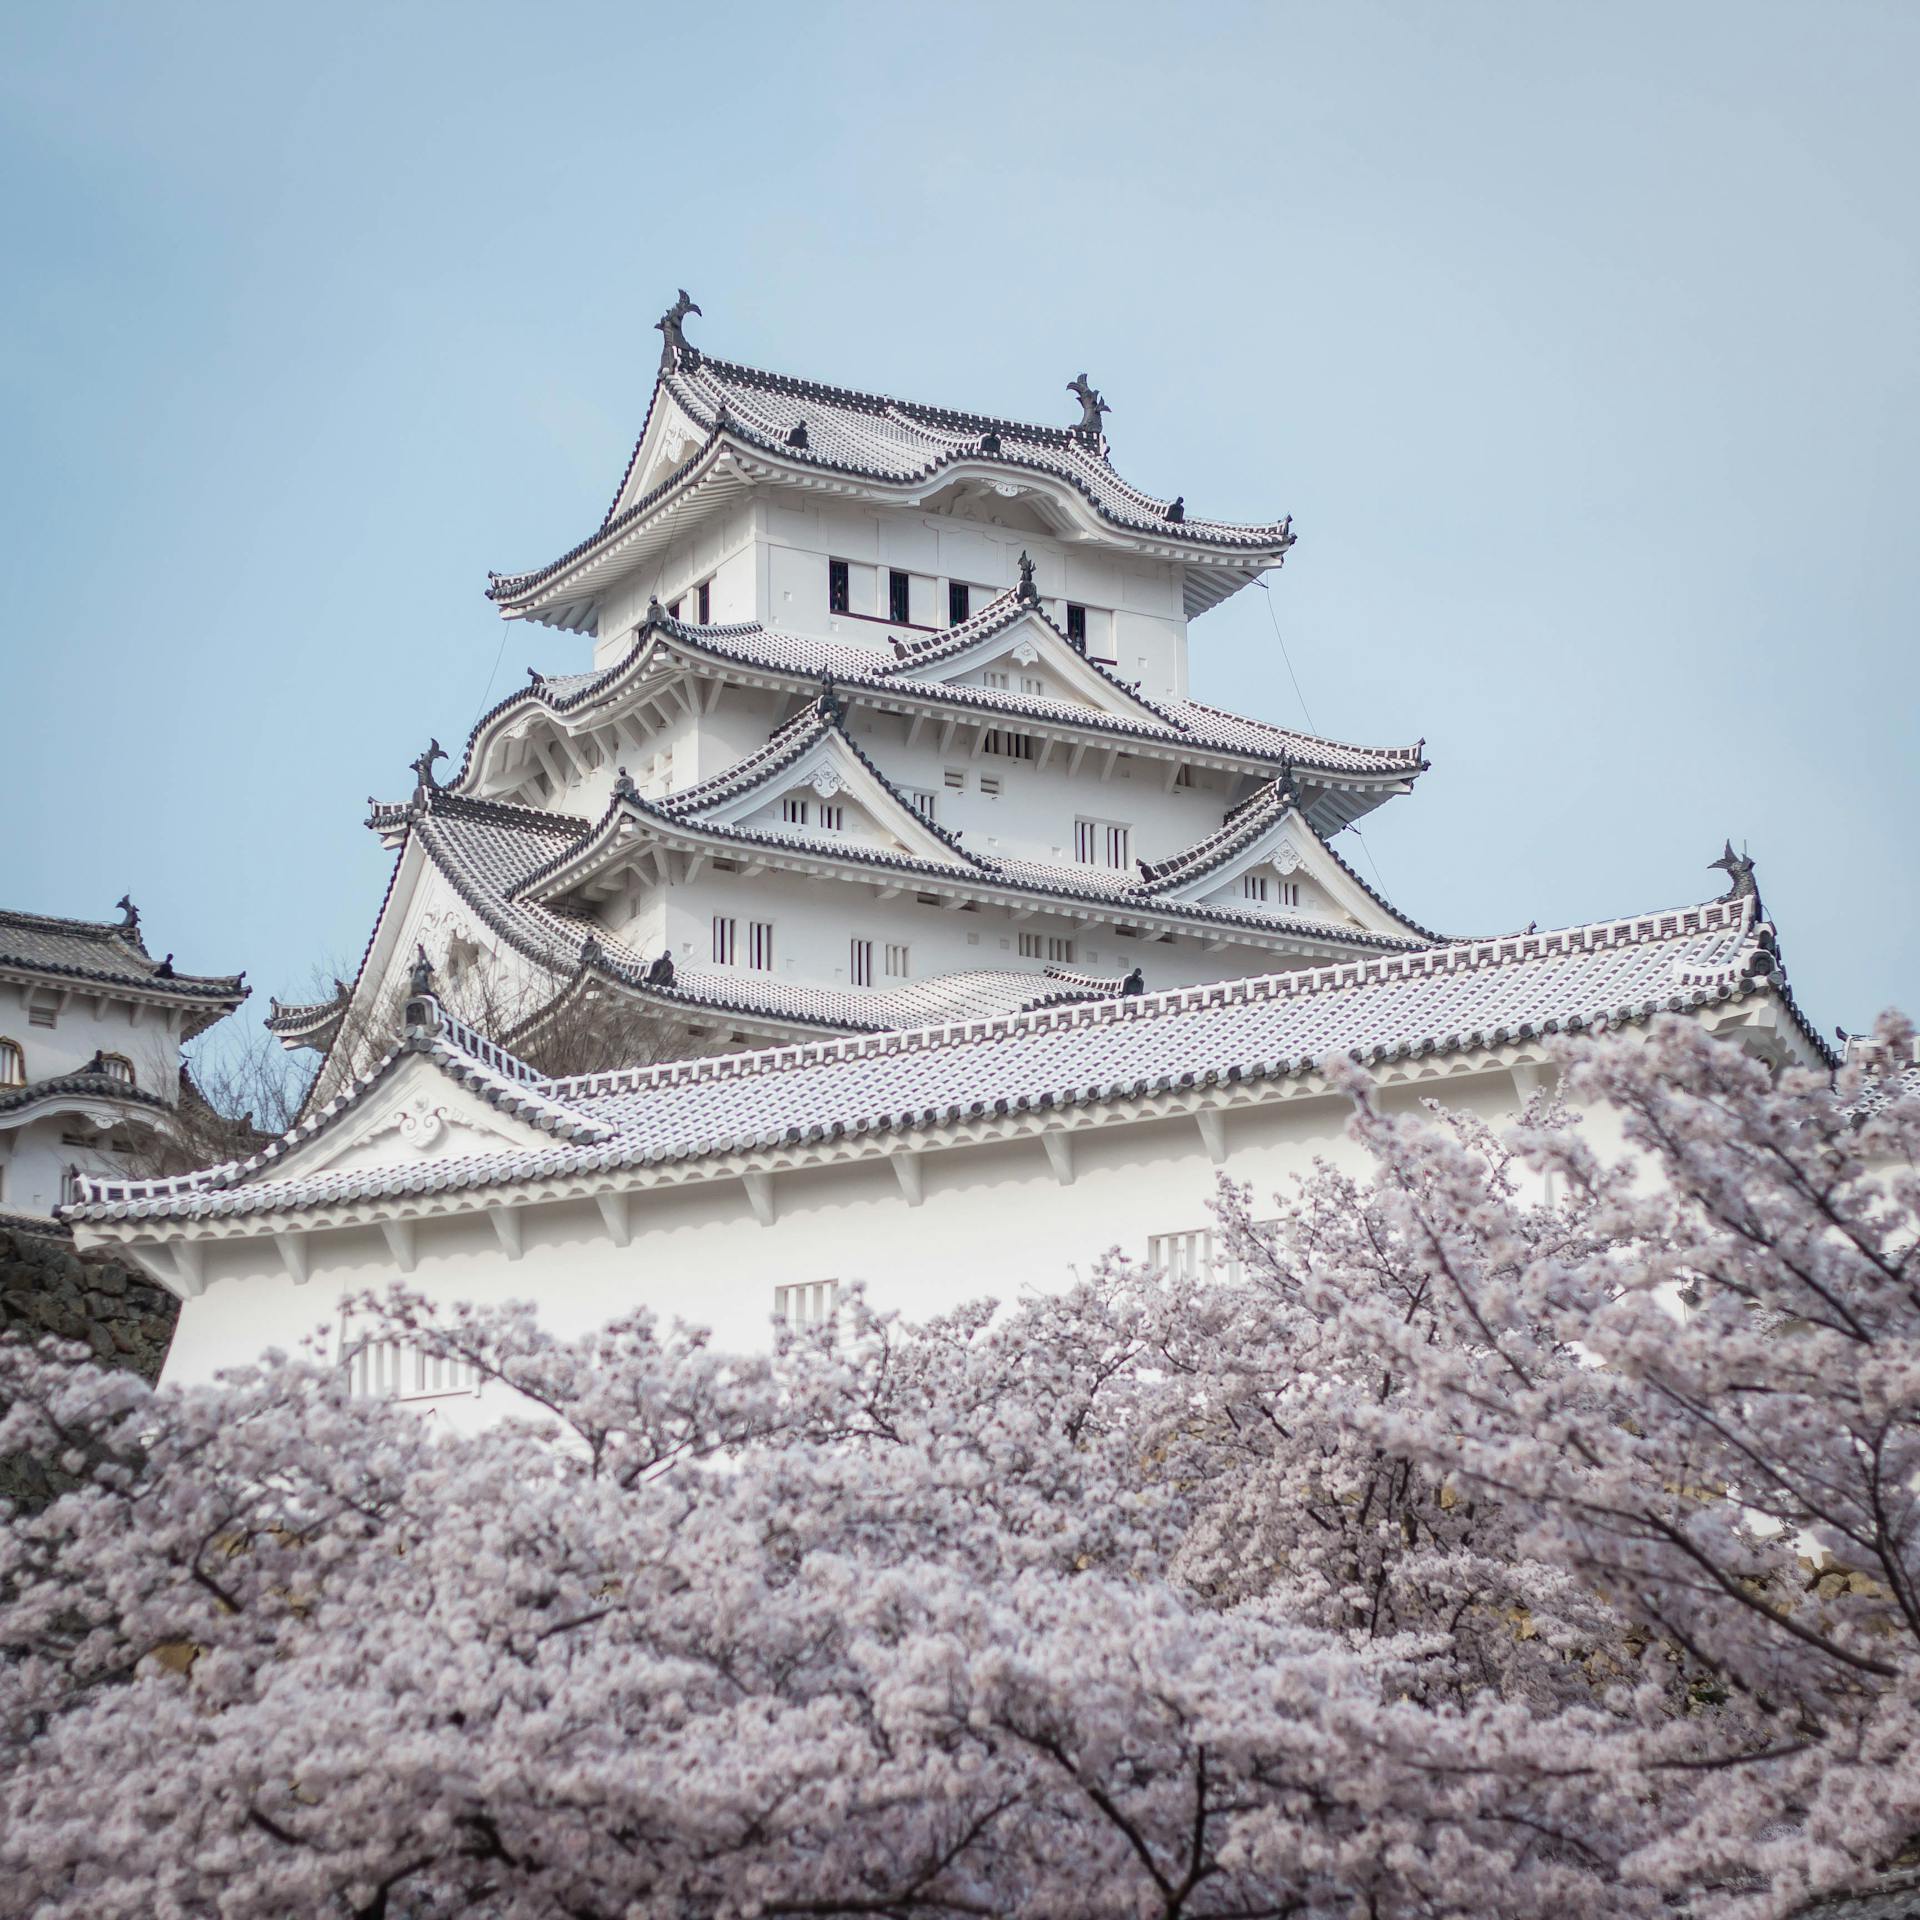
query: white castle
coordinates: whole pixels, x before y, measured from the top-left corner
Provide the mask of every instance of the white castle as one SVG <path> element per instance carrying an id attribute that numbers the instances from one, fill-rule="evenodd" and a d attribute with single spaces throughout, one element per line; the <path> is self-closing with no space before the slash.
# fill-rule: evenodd
<path id="1" fill-rule="evenodd" d="M 1101 396 L 1080 376 L 1076 424 L 1042 427 L 838 389 L 711 359 L 685 339 L 686 295 L 660 322 L 665 352 L 646 421 L 604 521 L 570 553 L 489 587 L 502 614 L 593 636 L 590 671 L 541 677 L 482 717 L 444 784 L 437 741 L 416 761 L 412 796 L 371 815 L 396 862 L 358 977 L 321 1005 L 274 1008 L 275 1032 L 327 1052 L 300 1128 L 255 1159 L 172 1182 L 96 1182 L 71 1214 L 84 1240 L 115 1242 L 187 1298 L 170 1371 L 193 1376 L 324 1321 L 331 1301 L 400 1271 L 444 1298 L 534 1297 L 561 1323 L 586 1326 L 640 1300 L 754 1341 L 774 1314 L 815 1318 L 853 1278 L 883 1303 L 922 1313 L 986 1291 L 1061 1283 L 1111 1245 L 1166 1262 L 1207 1257 L 1206 1201 L 1218 1171 L 1271 1187 L 1316 1153 L 1341 1154 L 1345 1109 L 1317 1073 L 1330 1049 L 1371 1059 L 1382 1080 L 1500 1113 L 1541 1084 L 1549 1037 L 1683 1007 L 1780 1060 L 1827 1057 L 1791 999 L 1749 868 L 1728 849 L 1725 899 L 1623 922 L 1460 943 L 1418 926 L 1362 880 L 1331 843 L 1424 770 L 1423 746 L 1353 746 L 1220 710 L 1189 697 L 1188 622 L 1284 561 L 1291 524 L 1209 521 L 1128 485 L 1109 463 Z M 696 1057 L 560 1078 L 533 1064 L 568 1023 L 619 1014 Z M 484 1035 L 457 1014 L 500 1009 Z"/>

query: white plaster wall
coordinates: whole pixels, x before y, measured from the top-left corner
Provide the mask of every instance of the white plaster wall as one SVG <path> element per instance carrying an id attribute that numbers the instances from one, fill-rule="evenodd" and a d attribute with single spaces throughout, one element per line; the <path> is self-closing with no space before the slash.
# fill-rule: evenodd
<path id="1" fill-rule="evenodd" d="M 633 929 L 661 925 L 648 917 L 665 901 L 664 930 L 680 963 L 711 965 L 712 917 L 724 914 L 737 919 L 737 954 L 746 960 L 749 921 L 769 921 L 774 928 L 775 980 L 841 990 L 849 986 L 850 944 L 855 937 L 873 941 L 876 988 L 904 984 L 883 974 L 885 945 L 908 945 L 911 980 L 966 969 L 1018 969 L 1034 973 L 1036 994 L 1048 991 L 1045 956 L 1023 957 L 1019 950 L 1022 933 L 1075 940 L 1073 966 L 1118 974 L 1140 965 L 1150 990 L 1239 978 L 1251 973 L 1286 970 L 1287 954 L 1228 943 L 1209 953 L 1208 942 L 1185 935 L 1172 940 L 1121 937 L 1043 910 L 1016 922 L 1012 910 L 984 904 L 951 910 L 942 904 L 922 904 L 910 886 L 889 901 L 871 884 L 843 883 L 769 870 L 751 879 L 709 866 L 690 884 L 647 890 L 633 919 L 625 896 L 608 905 L 606 925 L 631 946 L 642 939 Z M 744 999 L 769 977 L 738 965 L 736 970 Z"/>
<path id="2" fill-rule="evenodd" d="M 419 1227 L 419 1263 L 406 1282 L 440 1300 L 532 1300 L 556 1330 L 580 1333 L 638 1305 L 712 1328 L 722 1347 L 755 1348 L 769 1341 L 774 1286 L 823 1280 L 864 1281 L 875 1305 L 919 1319 L 975 1298 L 1059 1289 L 1091 1271 L 1109 1248 L 1143 1260 L 1149 1236 L 1207 1227 L 1218 1174 L 1252 1185 L 1259 1213 L 1318 1157 L 1356 1169 L 1366 1158 L 1346 1134 L 1351 1108 L 1341 1097 L 1289 1098 L 1227 1114 L 1225 1166 L 1214 1165 L 1191 1117 L 1084 1130 L 1073 1137 L 1074 1179 L 1062 1186 L 1038 1138 L 931 1153 L 922 1158 L 924 1204 L 911 1206 L 885 1160 L 776 1173 L 774 1224 L 760 1225 L 737 1178 L 634 1194 L 630 1245 L 615 1247 L 589 1199 L 522 1212 L 523 1258 L 509 1261 L 483 1217 Z M 336 1318 L 341 1297 L 396 1278 L 385 1240 L 371 1228 L 310 1237 L 311 1278 L 296 1287 L 266 1238 L 208 1243 L 207 1291 L 185 1303 L 165 1377 L 193 1382 Z M 1521 1105 L 1510 1073 L 1489 1070 L 1435 1084 L 1449 1104 L 1499 1119 Z M 1593 1122 L 1602 1151 L 1614 1150 L 1619 1133 L 1604 1113 Z M 1402 1087 L 1382 1095 L 1389 1105 L 1408 1105 L 1420 1091 Z"/>
<path id="3" fill-rule="evenodd" d="M 17 1042 L 24 1050 L 28 1082 L 82 1071 L 96 1052 L 119 1054 L 132 1063 L 137 1086 L 171 1101 L 176 1096 L 180 1046 L 178 1014 L 169 1009 L 93 994 L 78 986 L 63 995 L 59 990 L 0 981 L 0 1036 Z M 55 1025 L 50 1028 L 30 1025 L 29 1004 L 55 1005 Z"/>

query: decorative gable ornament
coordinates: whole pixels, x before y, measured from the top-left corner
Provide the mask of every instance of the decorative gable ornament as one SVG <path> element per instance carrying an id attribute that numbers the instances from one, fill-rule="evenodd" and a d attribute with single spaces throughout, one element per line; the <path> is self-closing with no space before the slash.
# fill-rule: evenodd
<path id="1" fill-rule="evenodd" d="M 842 791 L 845 784 L 840 773 L 832 766 L 823 766 L 815 771 L 810 782 L 813 791 L 822 798 L 829 798 Z"/>
<path id="2" fill-rule="evenodd" d="M 1011 658 L 1022 666 L 1030 665 L 1039 658 L 1039 651 L 1030 639 L 1023 638 L 1011 651 Z"/>
<path id="3" fill-rule="evenodd" d="M 432 1105 L 424 1096 L 417 1096 L 363 1136 L 363 1140 L 371 1140 L 395 1132 L 407 1146 L 422 1154 L 431 1151 L 446 1130 L 449 1116 L 445 1107 Z"/>
<path id="4" fill-rule="evenodd" d="M 1276 848 L 1272 857 L 1272 863 L 1280 875 L 1291 875 L 1305 863 L 1300 849 L 1289 839 L 1283 839 Z"/>

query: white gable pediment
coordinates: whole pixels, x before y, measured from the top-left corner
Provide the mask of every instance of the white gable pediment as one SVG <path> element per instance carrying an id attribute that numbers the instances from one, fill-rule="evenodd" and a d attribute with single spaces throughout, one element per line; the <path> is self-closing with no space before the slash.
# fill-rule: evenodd
<path id="1" fill-rule="evenodd" d="M 646 496 L 686 465 L 703 443 L 707 435 L 664 390 L 659 390 L 643 437 L 610 518 L 626 510 L 635 501 Z"/>
<path id="2" fill-rule="evenodd" d="M 949 685 L 987 685 L 1085 706 L 1107 716 L 1163 727 L 1162 717 L 1094 667 L 1037 610 L 1028 610 L 1010 624 L 983 636 L 975 643 L 921 664 L 903 663 L 895 677 Z M 1037 690 L 1023 683 L 1039 681 Z"/>
<path id="3" fill-rule="evenodd" d="M 864 762 L 838 730 L 830 727 L 800 756 L 739 793 L 698 811 L 693 817 L 705 823 L 796 836 L 827 844 L 840 837 L 942 865 L 955 865 L 957 857 L 953 849 Z"/>
<path id="4" fill-rule="evenodd" d="M 1386 934 L 1422 937 L 1421 932 L 1373 895 L 1346 869 L 1308 825 L 1297 808 L 1289 805 L 1262 831 L 1226 859 L 1160 891 L 1160 897 L 1171 901 L 1257 915 L 1323 919 L 1334 925 Z"/>
<path id="5" fill-rule="evenodd" d="M 258 1177 L 277 1180 L 376 1167 L 403 1168 L 433 1162 L 552 1146 L 554 1137 L 490 1103 L 482 1094 L 454 1079 L 426 1054 L 405 1054 L 385 1077 L 360 1095 L 348 1111 L 276 1160 Z"/>

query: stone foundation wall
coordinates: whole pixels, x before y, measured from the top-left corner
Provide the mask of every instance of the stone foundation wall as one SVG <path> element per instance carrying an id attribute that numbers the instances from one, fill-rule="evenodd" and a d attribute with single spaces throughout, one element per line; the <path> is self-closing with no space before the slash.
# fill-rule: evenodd
<path id="1" fill-rule="evenodd" d="M 49 1334 L 89 1344 L 100 1365 L 133 1369 L 151 1382 L 158 1377 L 172 1337 L 179 1304 L 175 1297 L 139 1272 L 95 1255 L 80 1255 L 69 1239 L 0 1225 L 0 1335 L 33 1340 Z M 58 1490 L 60 1476 L 39 1459 L 0 1459 L 0 1498 L 38 1506 Z"/>

